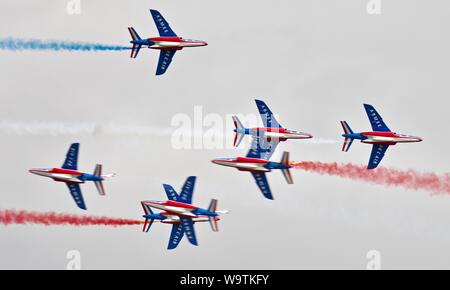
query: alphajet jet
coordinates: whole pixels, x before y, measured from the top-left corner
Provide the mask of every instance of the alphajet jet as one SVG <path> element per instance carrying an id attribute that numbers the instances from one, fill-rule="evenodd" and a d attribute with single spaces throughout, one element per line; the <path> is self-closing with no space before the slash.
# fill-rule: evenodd
<path id="1" fill-rule="evenodd" d="M 80 186 L 87 181 L 93 181 L 100 195 L 105 195 L 105 190 L 103 184 L 105 178 L 113 177 L 115 174 L 102 175 L 102 164 L 97 164 L 93 173 L 91 174 L 78 171 L 78 161 L 79 143 L 73 143 L 70 147 L 67 153 L 66 158 L 61 168 L 51 168 L 33 169 L 29 170 L 30 173 L 50 178 L 56 181 L 65 183 L 68 187 L 71 194 L 78 207 L 84 210 L 87 209 L 84 201 Z"/>
<path id="2" fill-rule="evenodd" d="M 160 35 L 161 36 L 142 39 L 132 26 L 128 28 L 130 34 L 133 39 L 129 42 L 133 45 L 132 48 L 130 57 L 135 59 L 138 55 L 140 50 L 143 46 L 152 49 L 160 50 L 159 62 L 157 68 L 156 75 L 161 75 L 166 72 L 176 52 L 188 47 L 198 47 L 207 45 L 206 41 L 187 39 L 177 36 L 175 32 L 171 28 L 168 23 L 158 11 L 154 10 L 149 10 L 152 16 Z"/>
<path id="3" fill-rule="evenodd" d="M 375 169 L 380 163 L 383 158 L 388 147 L 400 143 L 407 143 L 420 142 L 423 140 L 419 137 L 396 133 L 391 131 L 384 122 L 382 118 L 372 105 L 364 104 L 364 107 L 371 124 L 373 131 L 370 131 L 358 133 L 354 133 L 346 121 L 340 121 L 345 134 L 342 135 L 345 139 L 342 150 L 347 153 L 355 139 L 360 140 L 364 143 L 373 145 L 371 154 L 368 165 L 368 169 Z"/>
<path id="4" fill-rule="evenodd" d="M 182 239 L 185 234 L 189 242 L 194 245 L 198 245 L 194 228 L 194 224 L 200 222 L 209 222 L 213 231 L 218 232 L 218 223 L 220 214 L 229 212 L 225 210 L 217 210 L 218 201 L 213 198 L 207 210 L 191 204 L 196 180 L 195 176 L 188 177 L 179 195 L 171 185 L 165 184 L 163 186 L 168 199 L 167 201 L 156 201 L 152 200 L 142 201 L 141 203 L 145 213 L 143 216 L 145 220 L 143 227 L 143 232 L 148 232 L 155 220 L 165 224 L 172 224 L 172 229 L 168 245 L 168 249 L 175 249 Z M 154 213 L 152 208 L 161 211 L 158 213 Z"/>

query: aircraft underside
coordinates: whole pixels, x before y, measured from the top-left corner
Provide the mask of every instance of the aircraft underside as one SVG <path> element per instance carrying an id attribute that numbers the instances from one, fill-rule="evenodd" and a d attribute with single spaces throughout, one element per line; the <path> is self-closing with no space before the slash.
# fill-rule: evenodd
<path id="1" fill-rule="evenodd" d="M 51 178 L 56 181 L 64 182 L 79 183 L 84 183 L 84 181 L 80 180 L 78 177 L 78 175 L 62 174 L 48 173 L 41 173 L 39 175 Z"/>
<path id="2" fill-rule="evenodd" d="M 367 136 L 366 135 L 367 139 L 361 141 L 362 143 L 375 144 L 395 145 L 397 143 L 408 143 L 415 142 L 418 140 L 411 138 L 401 138 L 391 137 L 373 136 Z"/>

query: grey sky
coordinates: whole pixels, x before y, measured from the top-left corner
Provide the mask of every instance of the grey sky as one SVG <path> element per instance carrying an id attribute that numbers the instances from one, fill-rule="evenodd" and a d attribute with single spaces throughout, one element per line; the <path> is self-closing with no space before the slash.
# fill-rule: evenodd
<path id="1" fill-rule="evenodd" d="M 66 12 L 66 1 L 3 0 L 0 5 L 0 38 L 10 37 L 67 40 L 127 45 L 129 40 L 127 26 L 133 26 L 142 37 L 156 36 L 157 32 L 148 10 L 153 7 L 161 12 L 180 36 L 208 41 L 210 46 L 184 50 L 176 54 L 166 76 L 154 77 L 158 55 L 154 50 L 143 50 L 137 60 L 128 59 L 128 52 L 79 53 L 73 52 L 0 51 L 0 121 L 118 124 L 125 126 L 147 126 L 166 131 L 176 113 L 193 115 L 194 105 L 202 105 L 204 114 L 256 113 L 254 98 L 264 99 L 286 127 L 305 131 L 325 140 L 339 139 L 341 131 L 338 121 L 344 118 L 356 132 L 370 127 L 361 103 L 371 103 L 378 109 L 391 129 L 423 137 L 423 143 L 396 146 L 388 150 L 383 166 L 441 173 L 449 172 L 448 99 L 449 35 L 448 1 L 382 0 L 382 15 L 367 15 L 365 0 L 333 1 L 269 1 L 265 0 L 231 1 L 132 1 L 82 0 L 82 14 L 70 17 Z M 0 268 L 65 268 L 67 250 L 80 250 L 83 268 L 208 269 L 235 268 L 239 269 L 366 268 L 366 252 L 373 249 L 381 251 L 383 268 L 450 268 L 450 196 L 432 196 L 427 192 L 391 188 L 297 171 L 293 172 L 295 185 L 287 185 L 279 171 L 268 176 L 276 201 L 264 200 L 249 174 L 214 165 L 209 160 L 218 157 L 232 157 L 244 154 L 245 150 L 173 150 L 169 134 L 141 136 L 125 135 L 10 135 L 1 133 L 3 170 L 0 176 L 1 208 L 79 213 L 64 186 L 28 173 L 30 167 L 60 166 L 70 142 L 81 141 L 79 165 L 81 170 L 92 171 L 97 161 L 103 163 L 106 172 L 117 172 L 117 177 L 106 182 L 107 197 L 98 196 L 93 183 L 81 186 L 90 214 L 137 218 L 143 214 L 139 201 L 146 199 L 166 199 L 161 183 L 170 183 L 178 190 L 188 175 L 199 176 L 193 203 L 206 207 L 212 197 L 219 198 L 219 207 L 231 210 L 220 222 L 220 233 L 213 233 L 207 224 L 195 225 L 200 247 L 193 247 L 184 239 L 175 251 L 166 251 L 171 226 L 155 224 L 148 235 L 139 228 L 0 226 Z M 291 159 L 367 163 L 371 146 L 355 143 L 349 153 L 340 152 L 341 144 L 313 144 L 293 141 L 279 146 L 280 151 L 291 151 Z"/>

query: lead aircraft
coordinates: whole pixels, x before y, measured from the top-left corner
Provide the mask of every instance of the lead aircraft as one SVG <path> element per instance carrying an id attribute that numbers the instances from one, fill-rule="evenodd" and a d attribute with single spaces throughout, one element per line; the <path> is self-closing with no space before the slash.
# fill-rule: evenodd
<path id="1" fill-rule="evenodd" d="M 128 29 L 132 39 L 129 43 L 133 44 L 130 57 L 135 59 L 138 55 L 140 50 L 143 46 L 153 49 L 160 50 L 159 60 L 156 72 L 156 75 L 161 75 L 166 72 L 176 52 L 187 47 L 193 47 L 206 46 L 207 42 L 198 40 L 186 39 L 178 36 L 171 28 L 168 23 L 160 13 L 156 10 L 149 10 L 159 32 L 159 36 L 142 39 L 138 34 L 133 27 L 129 27 Z"/>

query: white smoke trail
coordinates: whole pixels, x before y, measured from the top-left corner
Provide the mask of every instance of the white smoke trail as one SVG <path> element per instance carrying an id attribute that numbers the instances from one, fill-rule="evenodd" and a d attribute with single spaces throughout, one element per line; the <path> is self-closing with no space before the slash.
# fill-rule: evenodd
<path id="1" fill-rule="evenodd" d="M 0 121 L 0 134 L 12 136 L 45 136 L 78 135 L 97 136 L 120 135 L 136 136 L 140 137 L 151 136 L 167 136 L 171 134 L 173 130 L 170 128 L 159 128 L 151 126 L 129 125 L 121 125 L 112 123 L 104 125 L 100 124 L 85 122 L 75 122 L 71 123 L 63 122 L 35 121 L 29 122 Z"/>
<path id="2" fill-rule="evenodd" d="M 319 144 L 337 144 L 342 142 L 342 140 L 329 139 L 317 138 L 313 137 L 315 138 L 309 139 L 301 140 L 302 144 L 310 144 L 314 145 Z"/>

